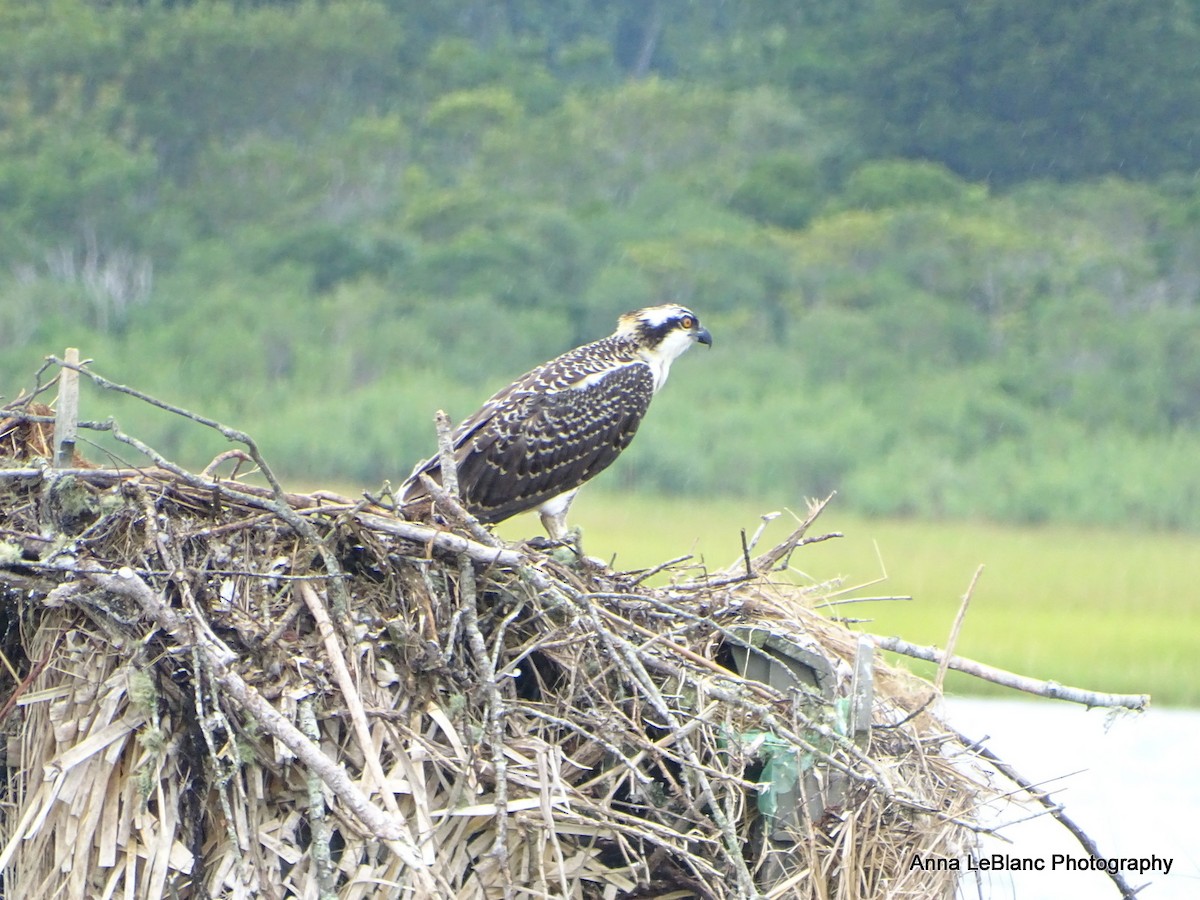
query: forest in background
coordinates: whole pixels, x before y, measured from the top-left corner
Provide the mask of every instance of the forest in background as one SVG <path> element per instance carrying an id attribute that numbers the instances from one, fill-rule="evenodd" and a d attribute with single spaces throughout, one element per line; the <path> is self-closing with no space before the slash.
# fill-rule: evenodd
<path id="1" fill-rule="evenodd" d="M 241 2 L 0 0 L 0 390 L 8 399 L 29 386 L 43 356 L 77 345 L 101 373 L 253 433 L 282 475 L 308 483 L 397 481 L 434 446 L 432 413 L 441 406 L 457 421 L 513 376 L 572 345 L 608 334 L 621 311 L 671 301 L 694 307 L 716 339 L 680 361 L 637 441 L 604 482 L 663 493 L 760 495 L 786 502 L 839 490 L 842 504 L 864 513 L 1200 529 L 1200 1 L 818 0 L 807 3 L 662 0 Z M 184 464 L 201 465 L 224 446 L 181 420 L 88 394 L 82 417 L 107 417 Z"/>

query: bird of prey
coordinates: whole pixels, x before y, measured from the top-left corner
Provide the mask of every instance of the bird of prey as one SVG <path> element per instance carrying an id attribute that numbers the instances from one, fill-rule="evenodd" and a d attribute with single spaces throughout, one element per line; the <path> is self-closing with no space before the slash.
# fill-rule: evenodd
<path id="1" fill-rule="evenodd" d="M 614 334 L 569 351 L 527 373 L 489 399 L 480 410 L 462 422 L 451 437 L 460 497 L 465 508 L 485 524 L 495 523 L 536 507 L 549 537 L 559 542 L 567 536 L 566 513 L 579 488 L 610 465 L 632 440 L 654 396 L 666 382 L 671 364 L 695 342 L 711 346 L 712 338 L 691 310 L 674 304 L 643 308 L 621 316 Z M 422 474 L 442 483 L 439 456 L 420 462 L 401 488 L 400 501 L 405 506 L 429 499 L 420 478 Z"/>

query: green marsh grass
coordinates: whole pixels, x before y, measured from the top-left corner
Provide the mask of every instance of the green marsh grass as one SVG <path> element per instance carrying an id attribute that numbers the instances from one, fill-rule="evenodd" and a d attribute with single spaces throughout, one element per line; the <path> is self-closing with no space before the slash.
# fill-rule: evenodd
<path id="1" fill-rule="evenodd" d="M 954 616 L 976 567 L 984 564 L 955 652 L 1033 677 L 1102 691 L 1151 694 L 1155 704 L 1200 707 L 1200 535 L 1059 526 L 1022 526 L 987 523 L 868 519 L 840 512 L 835 498 L 809 534 L 842 531 L 845 537 L 803 547 L 792 559 L 801 580 L 840 581 L 846 597 L 911 596 L 911 600 L 876 601 L 838 606 L 836 615 L 872 620 L 856 627 L 921 643 L 944 646 Z M 572 508 L 572 523 L 582 525 L 585 551 L 627 570 L 651 566 L 682 554 L 693 554 L 714 570 L 741 558 L 741 529 L 752 535 L 764 513 L 781 509 L 749 500 L 701 500 L 612 494 L 586 490 Z M 946 689 L 959 693 L 1010 693 L 1005 689 L 950 672 Z M 541 532 L 536 518 L 528 514 L 501 525 L 501 535 L 512 539 Z M 792 519 L 786 512 L 767 529 L 762 549 L 784 536 Z M 910 660 L 904 664 L 926 675 L 933 668 Z"/>

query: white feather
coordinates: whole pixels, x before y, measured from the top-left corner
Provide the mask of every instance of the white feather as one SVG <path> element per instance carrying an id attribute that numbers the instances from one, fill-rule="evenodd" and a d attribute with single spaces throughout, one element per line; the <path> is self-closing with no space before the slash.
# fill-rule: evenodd
<path id="1" fill-rule="evenodd" d="M 689 314 L 689 310 L 677 305 L 667 304 L 654 307 L 650 307 L 640 310 L 637 314 L 640 319 L 652 326 L 659 326 L 672 319 Z"/>
<path id="2" fill-rule="evenodd" d="M 656 394 L 667 381 L 671 364 L 694 343 L 694 338 L 689 332 L 682 330 L 678 330 L 670 332 L 654 349 L 641 349 L 638 354 L 650 365 L 654 376 L 654 390 Z"/>

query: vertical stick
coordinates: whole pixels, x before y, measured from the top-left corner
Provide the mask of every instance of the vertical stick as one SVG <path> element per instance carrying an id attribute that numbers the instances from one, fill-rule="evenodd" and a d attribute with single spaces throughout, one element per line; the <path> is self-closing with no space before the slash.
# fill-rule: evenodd
<path id="1" fill-rule="evenodd" d="M 963 597 L 957 614 L 951 629 L 944 658 L 939 665 L 934 682 L 936 693 L 941 693 L 944 678 L 956 645 L 963 622 L 975 588 L 984 568 L 982 564 L 977 568 Z"/>
<path id="2" fill-rule="evenodd" d="M 438 410 L 435 417 L 439 450 L 439 462 L 441 473 L 441 483 L 444 488 L 453 498 L 458 499 L 459 492 L 456 463 L 454 457 L 452 428 L 449 417 L 443 410 Z"/>
<path id="3" fill-rule="evenodd" d="M 860 634 L 857 641 L 851 692 L 852 708 L 850 737 L 864 749 L 869 741 L 872 722 L 874 691 L 874 644 L 868 636 Z"/>
<path id="4" fill-rule="evenodd" d="M 310 770 L 306 777 L 308 812 L 308 821 L 312 838 L 310 850 L 313 859 L 319 900 L 334 900 L 336 895 L 333 889 L 334 879 L 334 867 L 331 856 L 330 841 L 330 828 L 326 817 L 327 809 L 323 791 L 323 783 L 318 775 Z M 305 736 L 316 745 L 320 744 L 321 736 L 311 695 L 299 702 L 298 724 Z"/>
<path id="5" fill-rule="evenodd" d="M 58 468 L 69 468 L 73 461 L 77 430 L 79 390 L 78 372 L 74 369 L 63 367 L 60 372 L 59 387 L 54 434 L 55 438 L 54 466 Z M 77 348 L 66 348 L 65 362 L 75 365 L 79 364 L 79 352 Z"/>

